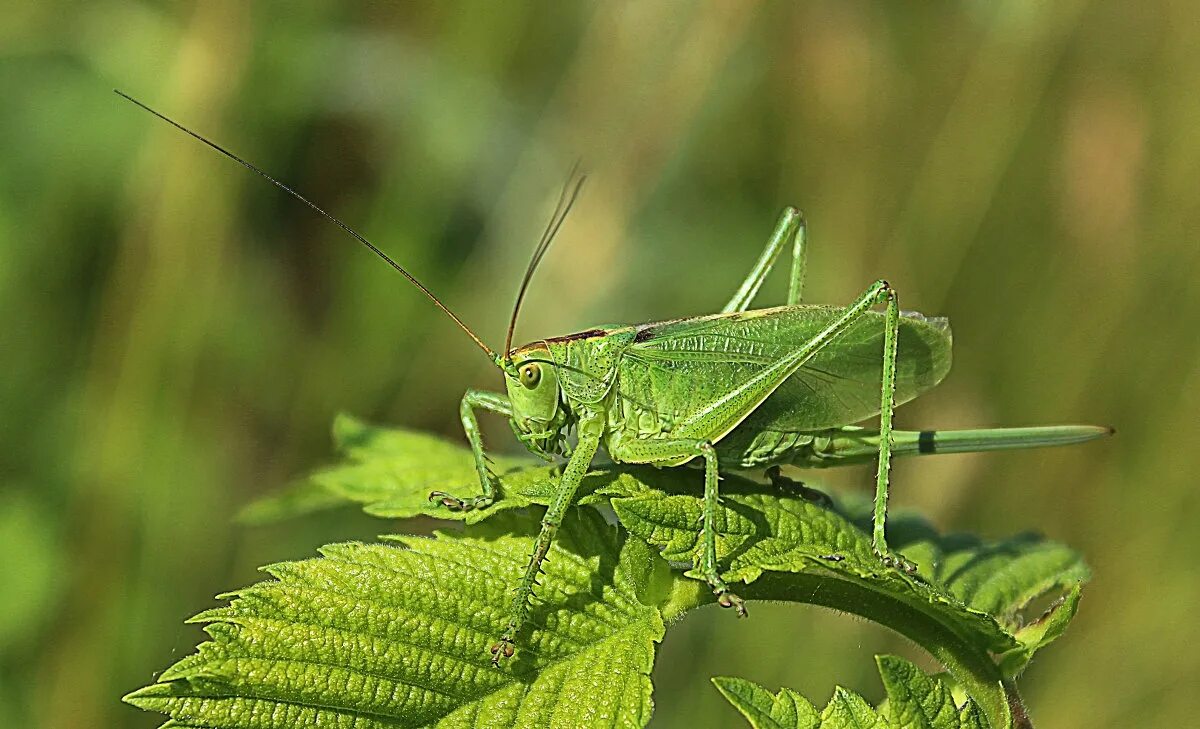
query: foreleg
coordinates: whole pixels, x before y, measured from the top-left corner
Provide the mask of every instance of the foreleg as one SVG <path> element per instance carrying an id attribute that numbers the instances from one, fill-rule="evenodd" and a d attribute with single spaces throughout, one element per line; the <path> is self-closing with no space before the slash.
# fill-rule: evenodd
<path id="1" fill-rule="evenodd" d="M 493 665 L 513 655 L 516 637 L 529 616 L 529 603 L 541 569 L 556 532 L 598 448 L 604 424 L 603 417 L 599 415 L 592 415 L 581 420 L 578 429 L 578 444 L 562 473 L 558 487 L 546 512 L 529 561 L 518 585 L 512 610 L 512 618 L 499 642 L 491 646 Z"/>
<path id="2" fill-rule="evenodd" d="M 447 508 L 453 511 L 468 511 L 479 508 L 485 508 L 493 503 L 496 497 L 496 476 L 490 471 L 474 409 L 479 408 L 510 417 L 512 413 L 511 405 L 507 398 L 498 394 L 485 391 L 470 389 L 465 393 L 460 406 L 460 415 L 464 430 L 473 454 L 482 491 L 480 495 L 465 500 L 441 491 L 432 491 L 429 496 L 430 501 L 438 501 Z"/>

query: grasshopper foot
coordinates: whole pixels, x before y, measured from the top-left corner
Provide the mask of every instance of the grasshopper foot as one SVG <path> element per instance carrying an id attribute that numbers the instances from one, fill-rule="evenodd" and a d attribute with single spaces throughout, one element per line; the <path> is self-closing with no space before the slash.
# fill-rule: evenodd
<path id="1" fill-rule="evenodd" d="M 765 475 L 774 487 L 782 491 L 793 493 L 804 499 L 830 510 L 833 506 L 833 500 L 825 493 L 807 486 L 802 482 L 783 476 L 779 466 L 771 466 L 765 470 Z"/>
<path id="2" fill-rule="evenodd" d="M 485 495 L 481 495 L 464 500 L 442 491 L 433 491 L 429 494 L 428 501 L 439 503 L 450 511 L 465 512 L 485 508 L 493 503 L 493 498 Z"/>
<path id="3" fill-rule="evenodd" d="M 742 598 L 730 591 L 725 582 L 719 576 L 711 576 L 707 580 L 712 590 L 717 599 L 717 603 L 723 608 L 733 608 L 739 618 L 748 616 L 744 601 Z"/>
<path id="4" fill-rule="evenodd" d="M 492 657 L 492 663 L 494 667 L 498 667 L 502 661 L 512 658 L 515 653 L 515 636 L 517 635 L 518 627 L 516 622 L 510 622 L 499 641 L 491 645 L 489 651 Z"/>
<path id="5" fill-rule="evenodd" d="M 498 642 L 493 644 L 490 648 L 490 652 L 492 656 L 492 663 L 494 667 L 499 667 L 502 660 L 506 660 L 512 657 L 515 652 L 515 642 L 508 632 Z"/>
<path id="6" fill-rule="evenodd" d="M 885 566 L 899 570 L 908 574 L 915 574 L 918 566 L 897 553 L 880 551 L 878 548 L 873 548 L 876 556 L 882 561 Z"/>
<path id="7" fill-rule="evenodd" d="M 732 592 L 724 591 L 716 594 L 718 604 L 724 608 L 734 608 L 739 619 L 747 616 L 744 600 Z"/>

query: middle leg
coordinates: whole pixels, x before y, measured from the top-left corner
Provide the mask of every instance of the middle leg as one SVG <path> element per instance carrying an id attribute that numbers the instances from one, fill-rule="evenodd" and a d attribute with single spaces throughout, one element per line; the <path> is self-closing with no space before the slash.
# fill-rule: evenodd
<path id="1" fill-rule="evenodd" d="M 716 513 L 720 501 L 718 489 L 719 471 L 716 450 L 708 440 L 672 439 L 636 439 L 623 442 L 619 445 L 610 445 L 609 454 L 616 462 L 631 463 L 670 464 L 692 457 L 702 457 L 705 461 L 705 476 L 702 520 L 700 532 L 700 552 L 699 569 L 722 607 L 735 609 L 739 616 L 744 617 L 746 613 L 744 601 L 730 590 L 720 575 L 716 550 Z"/>

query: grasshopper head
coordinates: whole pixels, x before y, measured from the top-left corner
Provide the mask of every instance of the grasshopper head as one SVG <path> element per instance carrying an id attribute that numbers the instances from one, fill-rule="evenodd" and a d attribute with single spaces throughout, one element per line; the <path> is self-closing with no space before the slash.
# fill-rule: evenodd
<path id="1" fill-rule="evenodd" d="M 521 349 L 512 354 L 505 378 L 508 397 L 513 408 L 512 425 L 515 432 L 530 450 L 545 457 L 562 452 L 562 446 L 565 415 L 560 406 L 560 392 L 558 378 L 547 349 Z"/>

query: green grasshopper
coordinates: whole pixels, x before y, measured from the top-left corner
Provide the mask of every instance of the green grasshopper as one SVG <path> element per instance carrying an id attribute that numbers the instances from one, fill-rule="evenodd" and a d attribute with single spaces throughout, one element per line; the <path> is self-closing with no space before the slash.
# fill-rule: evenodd
<path id="1" fill-rule="evenodd" d="M 969 452 L 1080 443 L 1111 433 L 1111 429 L 1091 426 L 1058 426 L 949 431 L 899 431 L 892 428 L 893 409 L 938 384 L 950 369 L 951 335 L 947 320 L 899 310 L 897 292 L 884 280 L 874 282 L 848 308 L 801 304 L 806 255 L 805 221 L 794 208 L 785 209 L 755 266 L 719 314 L 637 325 L 594 328 L 513 348 L 513 336 L 527 285 L 580 190 L 584 179 L 572 173 L 526 271 L 512 312 L 503 351 L 495 352 L 414 276 L 351 228 L 247 161 L 119 91 L 122 96 L 254 172 L 336 224 L 406 277 L 469 336 L 503 374 L 506 395 L 471 389 L 461 399 L 460 417 L 476 463 L 481 493 L 466 499 L 436 491 L 429 497 L 456 511 L 486 508 L 500 497 L 498 478 L 490 471 L 475 413 L 480 409 L 507 417 L 517 437 L 530 451 L 546 459 L 567 458 L 518 587 L 507 629 L 490 650 L 495 663 L 514 654 L 517 637 L 528 618 L 534 585 L 564 514 L 601 446 L 615 463 L 674 467 L 695 462 L 703 465 L 704 507 L 699 532 L 699 569 L 719 604 L 745 616 L 744 603 L 721 578 L 715 546 L 720 471 L 763 469 L 777 482 L 779 466 L 823 467 L 877 460 L 872 538 L 874 550 L 885 566 L 911 571 L 915 567 L 889 549 L 884 533 L 892 455 Z M 790 248 L 792 263 L 786 306 L 749 309 L 784 248 Z M 878 431 L 853 425 L 879 414 Z"/>

